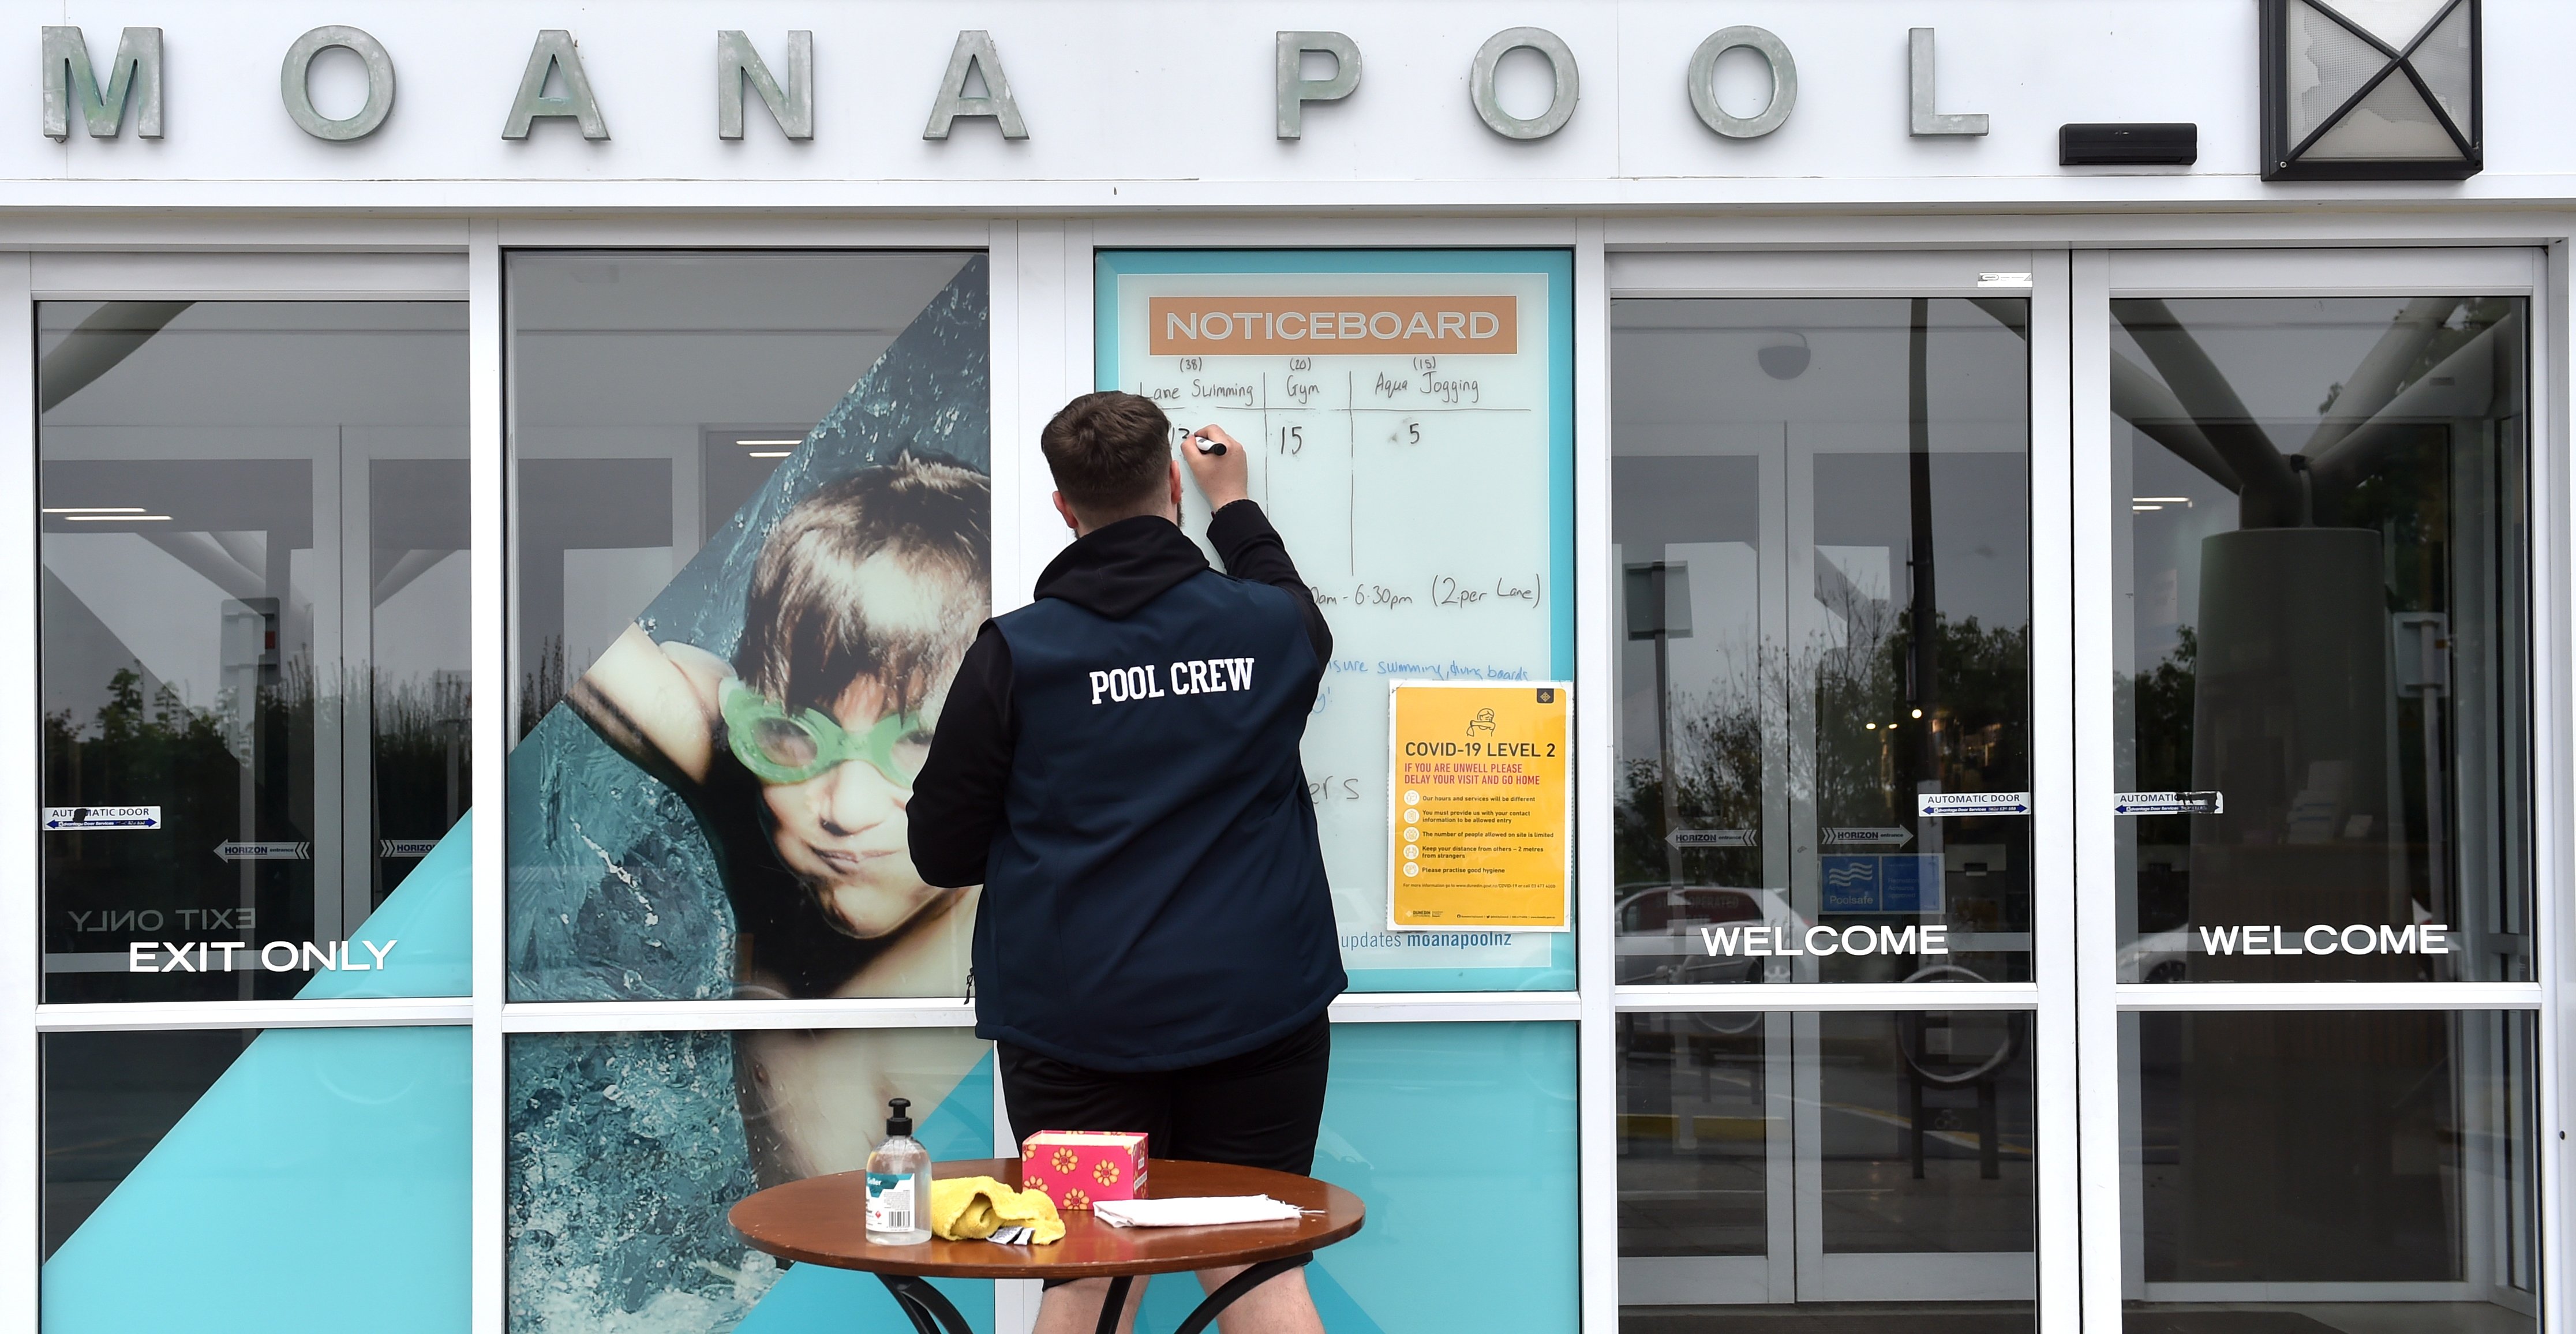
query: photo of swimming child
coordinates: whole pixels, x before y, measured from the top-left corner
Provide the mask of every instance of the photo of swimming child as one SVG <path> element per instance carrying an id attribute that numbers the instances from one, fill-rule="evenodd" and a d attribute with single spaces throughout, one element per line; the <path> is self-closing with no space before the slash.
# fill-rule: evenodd
<path id="1" fill-rule="evenodd" d="M 662 384 L 641 384 L 627 358 L 556 363 L 571 372 L 624 375 L 581 402 L 633 402 L 678 418 L 680 487 L 699 438 L 738 460 L 750 435 L 775 459 L 737 502 L 700 500 L 703 538 L 656 591 L 620 605 L 536 713 L 509 759 L 509 994 L 519 1002 L 965 998 L 978 890 L 926 886 L 907 853 L 906 806 L 960 656 L 991 611 L 987 321 L 982 257 L 900 258 L 853 277 L 834 267 L 860 256 L 816 258 L 791 271 L 850 300 L 804 322 L 900 331 L 856 368 L 818 356 L 802 374 L 846 376 L 828 407 L 774 410 L 741 388 L 741 363 L 703 374 L 676 353 L 657 364 Z M 724 1328 L 768 1284 L 723 1219 L 728 1203 L 757 1186 L 864 1166 L 891 1096 L 930 1110 L 923 1130 L 988 1144 L 990 1089 L 947 1107 L 989 1050 L 963 1028 L 885 1028 L 820 1019 L 814 1029 L 728 1028 L 712 1034 L 574 1035 L 512 1047 L 513 1305 L 534 1328 L 586 1328 L 632 1317 L 637 1330 Z M 618 282 L 564 280 L 557 322 L 583 323 L 571 300 L 661 292 L 661 308 L 705 322 L 707 293 L 769 290 L 723 257 L 688 257 L 669 274 L 620 256 Z M 535 568 L 562 588 L 570 615 L 594 615 L 601 582 L 577 583 L 551 555 Z M 725 309 L 745 328 L 768 329 L 775 314 L 746 298 Z M 667 553 L 598 554 L 646 571 Z M 703 425 L 725 420 L 780 422 L 752 431 Z M 584 1183 L 571 1194 L 543 1185 L 570 1172 Z M 639 1234 L 636 1217 L 671 1221 Z"/>
<path id="2" fill-rule="evenodd" d="M 980 472 L 907 454 L 827 484 L 795 505 L 766 537 L 752 576 L 740 644 L 730 661 L 686 642 L 657 643 L 640 625 L 630 626 L 570 689 L 566 700 L 610 745 L 688 799 L 720 860 L 743 944 L 737 996 L 789 998 L 937 993 L 952 990 L 955 951 L 932 948 L 932 936 L 970 924 L 974 890 L 936 890 L 919 879 L 906 850 L 905 806 L 957 662 L 989 608 L 989 484 Z"/>

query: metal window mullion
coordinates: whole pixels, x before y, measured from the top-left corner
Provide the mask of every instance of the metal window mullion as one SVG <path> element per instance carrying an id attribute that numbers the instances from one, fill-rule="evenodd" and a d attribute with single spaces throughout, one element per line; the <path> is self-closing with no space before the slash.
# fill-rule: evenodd
<path id="1" fill-rule="evenodd" d="M 2032 859 L 2033 978 L 2042 999 L 2034 1018 L 2035 1202 L 2039 1238 L 2081 1236 L 2080 1080 L 2077 1077 L 2079 888 L 2090 883 L 2080 874 L 2077 829 L 2084 803 L 2075 761 L 2076 710 L 2084 679 L 2076 670 L 2075 606 L 2090 592 L 2072 555 L 2080 514 L 2075 480 L 2071 345 L 2073 302 L 2070 256 L 2061 250 L 2032 255 L 2033 284 L 2028 310 L 2030 449 L 2030 761 L 2033 796 Z M 2063 1244 L 2038 1247 L 2038 1315 L 2041 1328 L 2074 1327 L 2082 1322 L 2080 1248 Z"/>
<path id="2" fill-rule="evenodd" d="M 1575 708 L 1576 854 L 1577 1101 L 1579 1314 L 1584 1334 L 1616 1334 L 1619 1322 L 1615 1012 L 1613 776 L 1617 768 L 1614 698 L 1617 666 L 1609 609 L 1617 575 L 1610 562 L 1612 531 L 1608 267 L 1602 219 L 1588 216 L 1577 222 L 1572 289 L 1574 450 L 1575 678 L 1580 683 Z"/>
<path id="3" fill-rule="evenodd" d="M 2115 1006 L 2123 1013 L 2156 1011 L 2171 1012 L 2541 1010 L 2548 1002 L 2548 992 L 2536 983 L 2333 983 L 2233 983 L 2120 984 L 2113 987 Z"/>
<path id="4" fill-rule="evenodd" d="M 41 981 L 41 855 L 36 818 L 42 799 L 37 663 L 33 652 L 9 657 L 4 695 L 20 702 L 0 709 L 0 752 L 20 757 L 0 775 L 0 809 L 17 812 L 0 831 L 0 859 L 20 870 L 0 876 L 0 921 L 18 924 L 6 933 L 17 942 L 21 963 L 0 970 L 0 1198 L 13 1202 L 0 1216 L 0 1253 L 15 1257 L 0 1274 L 0 1328 L 38 1329 L 42 1165 L 40 1059 L 34 1019 Z M 8 534 L 5 548 L 16 552 L 0 585 L 0 617 L 25 628 L 37 626 L 38 556 L 34 314 L 30 256 L 14 252 L 0 259 L 0 363 L 19 368 L 0 380 L 0 528 Z"/>
<path id="5" fill-rule="evenodd" d="M 507 982 L 505 779 L 513 713 L 505 633 L 505 526 L 503 266 L 496 221 L 476 218 L 468 227 L 468 429 L 473 788 L 471 806 L 478 824 L 472 842 L 470 1204 L 471 1329 L 477 1334 L 507 1334 L 507 1076 L 502 1010 Z"/>
<path id="6" fill-rule="evenodd" d="M 2079 1260 L 2082 1327 L 2120 1329 L 2123 1274 L 2119 1030 L 2112 964 L 2117 954 L 2115 818 L 2107 806 L 2091 799 L 2115 791 L 2114 682 L 2116 663 L 2113 526 L 2108 523 L 2120 479 L 2114 478 L 2108 389 L 2112 255 L 2103 250 L 2072 254 L 2068 380 L 2071 427 L 2073 629 L 2076 940 L 2075 1029 Z"/>
<path id="7" fill-rule="evenodd" d="M 37 1032 L 114 1032 L 337 1027 L 452 1026 L 471 1024 L 475 1014 L 469 998 L 115 1002 L 68 1005 L 39 1005 L 35 1011 L 34 1026 Z"/>
<path id="8" fill-rule="evenodd" d="M 1620 986 L 1613 989 L 1612 1004 L 1619 1013 L 1819 1012 L 2036 1010 L 2045 996 L 2041 986 L 2026 983 L 1940 984 L 1875 983 L 1807 983 L 1803 984 L 1723 984 L 1675 986 Z"/>
<path id="9" fill-rule="evenodd" d="M 2563 1196 L 2569 1149 L 2565 1129 L 2571 1064 L 2562 1060 L 2569 998 L 2564 961 L 2576 955 L 2576 918 L 2560 910 L 2576 878 L 2576 857 L 2566 833 L 2575 804 L 2576 680 L 2571 680 L 2570 662 L 2576 662 L 2576 617 L 2568 613 L 2576 587 L 2576 472 L 2566 465 L 2571 365 L 2576 343 L 2559 334 L 2571 312 L 2569 242 L 2560 239 L 2541 254 L 2527 325 L 2532 382 L 2526 448 L 2529 457 L 2531 669 L 2532 752 L 2528 769 L 2534 818 L 2531 827 L 2532 935 L 2537 951 L 2534 974 L 2545 996 L 2534 1045 L 2535 1179 L 2539 1235 L 2534 1245 L 2543 1331 L 2550 1334 L 2576 1327 L 2576 1312 L 2564 1292 L 2576 1253 Z"/>

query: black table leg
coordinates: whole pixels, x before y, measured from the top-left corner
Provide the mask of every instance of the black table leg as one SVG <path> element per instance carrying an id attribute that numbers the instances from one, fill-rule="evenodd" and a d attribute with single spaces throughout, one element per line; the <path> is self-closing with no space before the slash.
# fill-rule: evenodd
<path id="1" fill-rule="evenodd" d="M 1096 1334 L 1116 1334 L 1120 1318 L 1128 1298 L 1133 1281 L 1130 1276 L 1120 1275 L 1112 1278 L 1096 1327 Z"/>
<path id="2" fill-rule="evenodd" d="M 910 1320 L 918 1334 L 973 1334 L 971 1327 L 950 1302 L 924 1278 L 908 1275 L 878 1274 L 879 1278 Z"/>
<path id="3" fill-rule="evenodd" d="M 1309 1257 L 1300 1255 L 1263 1262 L 1250 1266 L 1209 1295 L 1175 1330 L 1173 1334 L 1201 1334 L 1212 1325 L 1222 1311 L 1261 1283 L 1303 1265 Z"/>

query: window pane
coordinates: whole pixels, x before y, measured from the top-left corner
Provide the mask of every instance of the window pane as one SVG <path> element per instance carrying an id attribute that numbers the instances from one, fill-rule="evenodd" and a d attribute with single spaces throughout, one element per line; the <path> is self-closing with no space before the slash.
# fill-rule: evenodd
<path id="1" fill-rule="evenodd" d="M 285 1329 L 311 1324 L 314 1312 L 365 1312 L 365 1327 L 400 1334 L 446 1334 L 469 1327 L 470 1034 L 460 1027 L 47 1034 L 41 1039 L 44 1153 L 42 1327 L 51 1334 L 112 1334 L 145 1329 Z"/>
<path id="2" fill-rule="evenodd" d="M 2224 1328 L 2198 1312 L 2271 1312 L 2264 1328 L 2498 1332 L 2536 1328 L 2533 1078 L 2535 1016 L 2526 1012 L 2137 1013 L 2122 1015 L 2124 1227 L 2130 1330 Z"/>
<path id="3" fill-rule="evenodd" d="M 1622 568 L 1617 859 L 1620 982 L 2024 981 L 2030 977 L 2028 678 L 2029 563 L 2027 301 L 2025 300 L 1629 300 L 1613 307 L 1613 556 Z M 1979 802 L 1969 813 L 1925 814 L 1960 799 Z"/>
<path id="4" fill-rule="evenodd" d="M 1623 1014 L 1618 1018 L 1619 1253 L 1623 1328 L 1684 1332 L 1735 1329 L 1747 1318 L 1824 1318 L 1890 1331 L 1922 1328 L 2029 1331 L 2035 1318 L 2034 1097 L 2029 1013 L 2007 1011 Z"/>
<path id="5" fill-rule="evenodd" d="M 2515 980 L 2532 978 L 2529 890 L 2524 302 L 2515 298 L 2115 300 L 2111 384 L 2115 469 L 2128 481 L 2111 514 L 2118 562 L 2118 785 L 2125 794 L 2203 793 L 2208 812 L 2128 815 L 2120 819 L 2120 979 L 2129 982 Z"/>
<path id="6" fill-rule="evenodd" d="M 995 1083 L 988 1045 L 961 1029 L 528 1034 L 509 1039 L 509 1325 L 516 1334 L 612 1330 L 648 1334 L 720 1334 L 745 1321 L 755 1306 L 771 1309 L 750 1327 L 903 1328 L 898 1308 L 873 1276 L 814 1265 L 786 1266 L 747 1245 L 725 1220 L 732 1205 L 764 1185 L 865 1168 L 867 1153 L 884 1137 L 888 1098 L 908 1098 L 918 1138 L 936 1160 L 993 1157 Z M 979 1330 L 992 1330 L 990 1283 L 939 1281 Z"/>
<path id="7" fill-rule="evenodd" d="M 932 890 L 912 870 L 903 822 L 911 776 L 902 761 L 934 727 L 955 663 L 990 610 L 986 265 L 979 255 L 839 253 L 536 253 L 511 256 L 509 322 L 517 747 L 510 758 L 512 996 L 517 1000 L 963 994 L 974 891 Z M 884 723 L 894 744 L 803 774 L 754 743 L 768 726 L 803 743 L 873 734 Z"/>
<path id="8" fill-rule="evenodd" d="M 42 540 L 40 685 L 44 719 L 46 1000 L 55 1002 L 289 997 L 327 968 L 347 993 L 361 970 L 398 969 L 426 944 L 388 936 L 380 958 L 352 938 L 461 819 L 470 793 L 465 311 L 454 302 L 45 302 L 38 307 Z M 462 971 L 442 969 L 364 982 L 369 994 L 456 994 Z"/>

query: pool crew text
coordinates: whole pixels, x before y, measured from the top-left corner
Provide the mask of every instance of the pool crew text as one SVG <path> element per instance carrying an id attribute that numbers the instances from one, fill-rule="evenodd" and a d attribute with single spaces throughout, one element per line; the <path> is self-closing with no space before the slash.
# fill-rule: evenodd
<path id="1" fill-rule="evenodd" d="M 1163 664 L 1149 664 L 1088 672 L 1092 705 L 1183 695 L 1250 690 L 1255 661 L 1254 657 L 1184 660 L 1169 663 L 1168 691 L 1161 675 Z"/>

